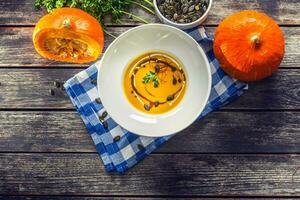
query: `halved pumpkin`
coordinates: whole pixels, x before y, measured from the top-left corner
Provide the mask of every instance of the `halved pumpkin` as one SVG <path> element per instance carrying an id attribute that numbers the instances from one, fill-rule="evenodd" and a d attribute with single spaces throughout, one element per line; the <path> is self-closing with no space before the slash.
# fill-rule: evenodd
<path id="1" fill-rule="evenodd" d="M 104 43 L 104 36 L 102 28 L 98 21 L 94 17 L 79 9 L 75 8 L 59 8 L 41 18 L 36 25 L 33 34 L 33 41 L 36 51 L 42 56 L 49 59 L 58 61 L 78 63 L 87 63 L 96 60 L 100 55 L 103 49 Z"/>

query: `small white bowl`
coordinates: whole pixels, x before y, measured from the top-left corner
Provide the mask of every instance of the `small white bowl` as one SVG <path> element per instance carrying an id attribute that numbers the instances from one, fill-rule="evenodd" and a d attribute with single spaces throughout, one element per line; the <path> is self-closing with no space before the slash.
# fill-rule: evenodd
<path id="1" fill-rule="evenodd" d="M 98 67 L 99 71 L 98 76 L 98 91 L 103 104 L 109 115 L 113 119 L 122 127 L 134 133 L 144 136 L 157 137 L 164 136 L 176 133 L 182 130 L 191 124 L 202 112 L 209 98 L 211 87 L 211 77 L 210 66 L 204 51 L 194 39 L 186 33 L 176 28 L 162 24 L 149 24 L 136 27 L 127 31 L 118 37 L 108 48 L 104 54 Z M 158 115 L 147 114 L 138 110 L 130 104 L 126 97 L 123 89 L 124 77 L 124 72 L 128 64 L 131 60 L 144 53 L 153 51 L 159 51 L 168 52 L 176 57 L 183 63 L 183 67 L 187 77 L 187 88 L 184 96 L 180 103 L 173 109 L 166 113 Z"/>
<path id="2" fill-rule="evenodd" d="M 158 4 L 160 0 L 153 0 L 154 5 L 156 14 L 157 16 L 160 20 L 162 22 L 165 24 L 173 26 L 178 28 L 184 30 L 196 27 L 203 23 L 206 19 L 208 16 L 208 15 L 213 3 L 213 0 L 209 0 L 209 4 L 207 9 L 203 15 L 198 19 L 197 20 L 190 23 L 177 23 L 172 21 L 168 19 L 164 16 L 163 15 L 160 11 L 158 7 Z"/>

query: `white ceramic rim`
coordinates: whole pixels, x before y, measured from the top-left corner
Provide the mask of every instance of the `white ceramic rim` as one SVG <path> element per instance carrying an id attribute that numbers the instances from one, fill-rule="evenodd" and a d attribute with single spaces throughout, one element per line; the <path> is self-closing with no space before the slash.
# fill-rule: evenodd
<path id="1" fill-rule="evenodd" d="M 112 116 L 109 111 L 110 110 L 106 110 L 111 118 L 118 124 L 123 128 L 131 132 L 141 136 L 154 137 L 161 137 L 171 135 L 180 132 L 192 124 L 200 115 L 203 111 L 208 101 L 211 91 L 212 81 L 210 65 L 206 55 L 202 47 L 188 34 L 180 29 L 177 28 L 169 25 L 163 24 L 154 23 L 150 24 L 147 24 L 138 26 L 128 30 L 116 38 L 109 46 L 104 53 L 97 67 L 99 72 L 97 78 L 97 85 L 98 93 L 100 96 L 100 98 L 105 109 L 107 108 L 107 107 L 101 92 L 100 91 L 100 79 L 102 66 L 102 61 L 105 57 L 108 52 L 111 51 L 114 44 L 118 42 L 118 40 L 122 38 L 126 35 L 138 29 L 141 29 L 148 26 L 150 27 L 153 26 L 161 26 L 165 28 L 173 29 L 174 31 L 178 31 L 185 35 L 187 37 L 199 47 L 199 49 L 198 47 L 199 52 L 203 57 L 208 75 L 208 89 L 205 95 L 205 101 L 198 111 L 196 116 L 190 118 L 185 124 L 182 128 L 172 132 L 172 131 L 162 134 L 163 133 L 156 134 L 150 133 L 152 134 L 146 134 L 143 132 L 136 132 L 127 128 L 126 124 L 121 121 L 116 120 L 115 116 Z M 153 116 L 153 115 L 142 113 L 149 116 Z M 140 113 L 142 112 L 136 109 L 134 109 Z M 160 115 L 155 115 L 155 116 L 159 116 Z M 179 105 L 181 104 L 180 102 Z M 160 114 L 163 115 L 165 114 Z"/>
<path id="2" fill-rule="evenodd" d="M 153 2 L 156 12 L 157 13 L 159 14 L 161 18 L 162 18 L 166 21 L 171 25 L 184 28 L 184 27 L 193 26 L 198 26 L 196 25 L 201 24 L 201 21 L 205 19 L 208 15 L 208 14 L 211 9 L 213 2 L 213 0 L 209 0 L 209 4 L 207 9 L 201 17 L 195 21 L 188 23 L 176 23 L 166 18 L 160 11 L 157 4 L 157 0 L 153 0 Z"/>

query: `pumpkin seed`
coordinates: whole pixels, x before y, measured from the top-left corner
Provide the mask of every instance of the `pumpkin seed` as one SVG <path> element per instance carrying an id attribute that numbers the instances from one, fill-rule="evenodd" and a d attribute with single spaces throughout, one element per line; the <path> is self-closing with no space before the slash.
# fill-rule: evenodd
<path id="1" fill-rule="evenodd" d="M 54 86 L 58 88 L 62 87 L 61 86 L 61 83 L 57 81 L 54 81 Z"/>
<path id="2" fill-rule="evenodd" d="M 161 66 L 157 65 L 155 67 L 155 72 L 158 73 L 160 72 L 160 67 Z"/>
<path id="3" fill-rule="evenodd" d="M 100 98 L 96 98 L 95 101 L 96 103 L 101 104 L 102 103 Z"/>
<path id="4" fill-rule="evenodd" d="M 183 19 L 181 19 L 177 22 L 184 23 L 186 21 Z"/>
<path id="5" fill-rule="evenodd" d="M 149 105 L 145 104 L 144 106 L 145 110 L 149 111 L 151 108 Z"/>
<path id="6" fill-rule="evenodd" d="M 94 85 L 97 85 L 97 79 L 94 79 L 90 82 Z"/>
<path id="7" fill-rule="evenodd" d="M 196 15 L 195 17 L 194 15 L 192 18 L 193 21 L 196 21 L 197 19 Z"/>
<path id="8" fill-rule="evenodd" d="M 54 96 L 55 94 L 54 90 L 52 89 L 49 90 L 50 95 Z"/>
<path id="9" fill-rule="evenodd" d="M 102 118 L 105 119 L 108 115 L 107 111 L 104 111 L 102 114 Z"/>
<path id="10" fill-rule="evenodd" d="M 176 21 L 178 17 L 178 14 L 176 12 L 173 16 L 173 20 Z"/>
<path id="11" fill-rule="evenodd" d="M 174 98 L 174 95 L 170 95 L 167 97 L 167 101 L 171 101 L 174 100 L 175 96 Z"/>
<path id="12" fill-rule="evenodd" d="M 113 141 L 114 139 L 114 142 L 120 141 L 121 137 L 119 136 L 115 136 L 117 137 L 114 137 Z"/>
<path id="13" fill-rule="evenodd" d="M 173 82 L 172 80 L 173 85 L 176 85 L 177 84 L 177 80 L 173 75 Z"/>
<path id="14" fill-rule="evenodd" d="M 100 122 L 103 122 L 107 116 L 108 114 L 105 110 L 100 117 L 99 115 L 99 118 Z"/>
<path id="15" fill-rule="evenodd" d="M 146 150 L 145 149 L 145 148 L 142 144 L 138 144 L 137 146 L 140 151 Z"/>
<path id="16" fill-rule="evenodd" d="M 103 122 L 102 123 L 104 129 L 108 129 L 108 123 L 105 121 Z"/>
<path id="17" fill-rule="evenodd" d="M 195 5 L 191 5 L 188 10 L 190 12 L 194 11 L 195 7 Z"/>
<path id="18" fill-rule="evenodd" d="M 160 0 L 162 1 L 158 1 L 158 7 L 162 15 L 163 15 L 168 19 L 174 22 L 179 23 L 190 23 L 200 18 L 207 9 L 209 1 L 210 0 Z"/>

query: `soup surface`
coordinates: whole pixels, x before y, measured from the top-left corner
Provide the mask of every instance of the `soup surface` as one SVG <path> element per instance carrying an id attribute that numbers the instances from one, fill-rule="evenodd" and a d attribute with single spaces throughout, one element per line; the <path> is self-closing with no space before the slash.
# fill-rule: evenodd
<path id="1" fill-rule="evenodd" d="M 183 98 L 186 88 L 186 76 L 181 62 L 169 54 L 164 52 L 147 52 L 137 57 L 129 63 L 125 72 L 124 83 L 124 91 L 127 98 L 134 107 L 143 112 L 151 114 L 161 114 L 169 111 L 176 107 Z"/>

